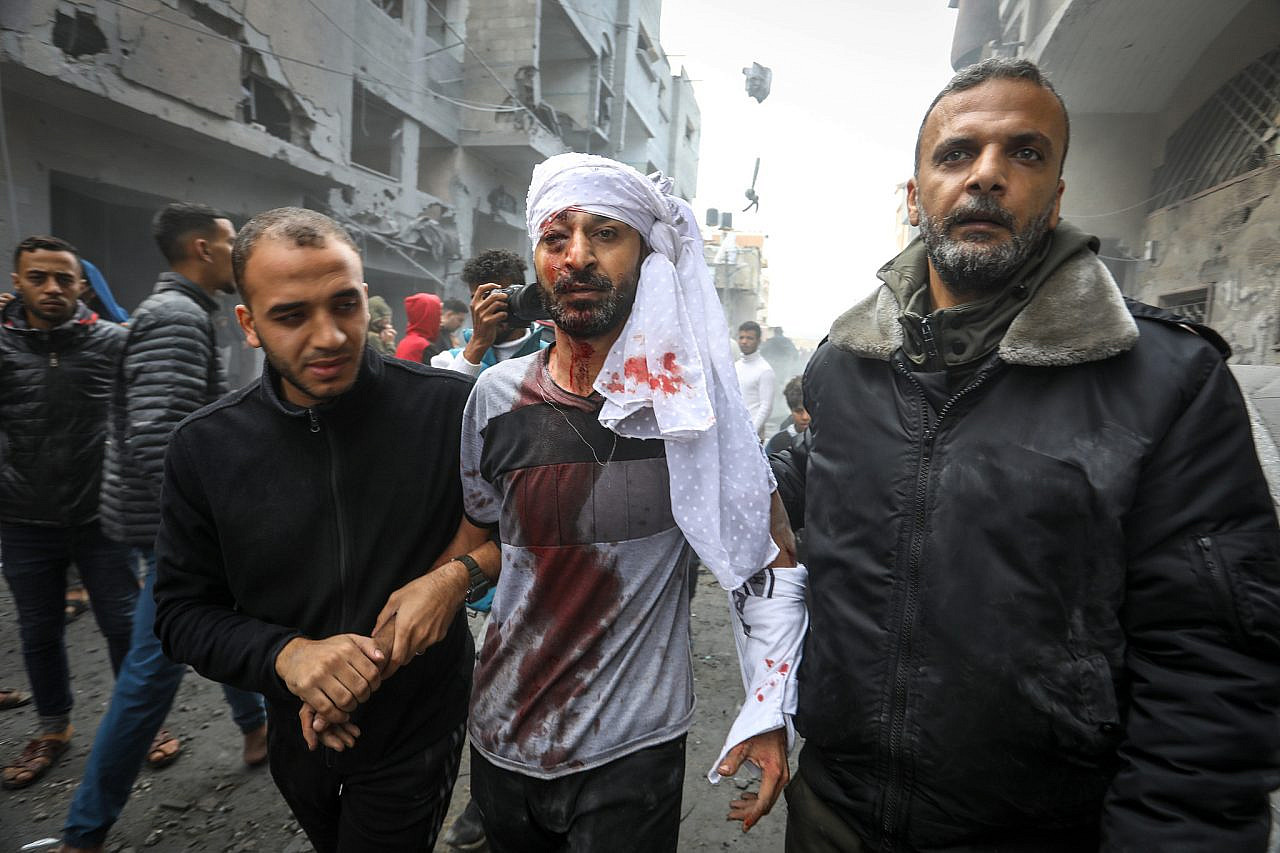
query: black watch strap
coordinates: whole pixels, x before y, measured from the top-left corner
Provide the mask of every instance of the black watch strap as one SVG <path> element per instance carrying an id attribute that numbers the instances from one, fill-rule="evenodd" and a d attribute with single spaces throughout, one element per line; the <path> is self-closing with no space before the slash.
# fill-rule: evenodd
<path id="1" fill-rule="evenodd" d="M 469 578 L 469 585 L 465 601 L 469 604 L 478 602 L 488 591 L 491 585 L 488 579 L 484 574 L 476 560 L 468 554 L 462 554 L 451 559 L 460 563 L 468 570 Z"/>

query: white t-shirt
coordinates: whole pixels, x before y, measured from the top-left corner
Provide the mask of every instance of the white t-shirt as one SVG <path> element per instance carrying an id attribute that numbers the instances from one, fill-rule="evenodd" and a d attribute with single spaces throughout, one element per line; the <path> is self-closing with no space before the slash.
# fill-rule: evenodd
<path id="1" fill-rule="evenodd" d="M 741 357 L 734 363 L 743 399 L 756 432 L 760 435 L 771 413 L 775 387 L 775 375 L 771 365 L 757 352 Z"/>

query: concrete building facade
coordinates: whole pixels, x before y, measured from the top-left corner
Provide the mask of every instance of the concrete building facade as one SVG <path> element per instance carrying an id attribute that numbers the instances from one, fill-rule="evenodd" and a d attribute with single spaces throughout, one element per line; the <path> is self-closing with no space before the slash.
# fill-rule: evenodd
<path id="1" fill-rule="evenodd" d="M 1266 0 L 950 0 L 959 9 L 951 62 L 958 69 L 989 55 L 1024 56 L 1036 62 L 1050 78 L 1070 109 L 1071 137 L 1062 215 L 1102 239 L 1102 256 L 1127 294 L 1210 324 L 1226 337 L 1234 349 L 1233 362 L 1280 364 L 1280 92 L 1280 2 Z"/>
<path id="2" fill-rule="evenodd" d="M 765 234 L 737 231 L 730 228 L 704 230 L 704 254 L 732 336 L 740 324 L 750 320 L 766 326 L 769 297 L 768 263 L 765 253 Z"/>
<path id="3" fill-rule="evenodd" d="M 690 81 L 684 71 L 674 74 L 658 40 L 659 0 L 6 0 L 0 4 L 0 95 L 7 156 L 0 199 L 0 235 L 7 247 L 29 233 L 51 232 L 70 240 L 104 271 L 122 305 L 131 309 L 147 294 L 163 264 L 148 231 L 153 210 L 171 200 L 199 201 L 226 210 L 241 222 L 258 211 L 290 203 L 324 210 L 350 227 L 363 247 L 370 291 L 387 297 L 403 330 L 402 297 L 417 290 L 465 296 L 458 276 L 464 259 L 487 248 L 504 248 L 528 256 L 523 200 L 534 164 L 554 153 L 575 150 L 611 155 L 646 171 L 663 170 L 686 199 L 694 196 L 701 119 Z"/>

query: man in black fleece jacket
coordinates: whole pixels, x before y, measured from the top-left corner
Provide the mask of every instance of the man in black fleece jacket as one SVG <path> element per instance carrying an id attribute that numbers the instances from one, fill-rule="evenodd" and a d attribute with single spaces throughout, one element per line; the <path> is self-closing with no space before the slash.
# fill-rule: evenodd
<path id="1" fill-rule="evenodd" d="M 284 207 L 253 218 L 239 234 L 232 256 L 243 305 L 236 310 L 248 340 L 267 354 L 261 380 L 192 415 L 175 430 L 166 458 L 161 525 L 157 541 L 156 630 L 167 654 L 213 679 L 263 693 L 268 699 L 271 770 L 281 792 L 317 850 L 430 850 L 445 813 L 459 763 L 473 649 L 460 606 L 475 580 L 456 556 L 486 547 L 486 534 L 463 520 L 458 454 L 461 416 L 472 383 L 457 374 L 381 357 L 365 346 L 369 313 L 360 257 L 349 235 L 333 221 L 313 211 Z"/>

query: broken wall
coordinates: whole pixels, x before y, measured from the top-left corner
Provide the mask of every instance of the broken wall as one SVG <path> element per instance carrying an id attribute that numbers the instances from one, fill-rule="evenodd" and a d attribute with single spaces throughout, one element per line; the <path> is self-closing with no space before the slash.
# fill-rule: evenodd
<path id="1" fill-rule="evenodd" d="M 1247 174 L 1152 214 L 1147 221 L 1147 238 L 1156 242 L 1154 262 L 1144 262 L 1138 275 L 1137 299 L 1159 306 L 1177 294 L 1207 290 L 1207 323 L 1221 333 L 1233 347 L 1232 362 L 1251 364 L 1280 364 L 1280 219 L 1280 162 Z"/>

